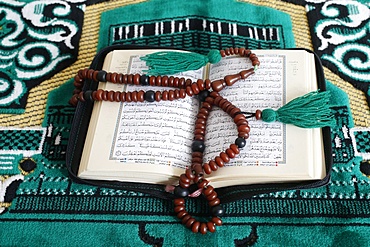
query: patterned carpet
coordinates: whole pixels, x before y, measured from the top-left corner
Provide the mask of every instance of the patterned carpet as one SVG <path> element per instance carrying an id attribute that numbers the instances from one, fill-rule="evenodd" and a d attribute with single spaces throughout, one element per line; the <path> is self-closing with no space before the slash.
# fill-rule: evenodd
<path id="1" fill-rule="evenodd" d="M 367 1 L 344 1 L 304 0 L 266 1 L 248 0 L 164 1 L 154 0 L 145 2 L 124 0 L 108 1 L 90 1 L 82 0 L 24 1 L 2 0 L 0 4 L 0 246 L 235 246 L 370 246 L 370 181 L 367 176 L 370 172 L 370 150 L 369 145 L 370 127 L 370 57 L 369 31 L 370 5 Z M 201 52 L 213 48 L 244 46 L 254 49 L 273 49 L 299 47 L 314 50 L 322 60 L 328 89 L 335 93 L 332 102 L 338 124 L 332 131 L 333 155 L 334 162 L 331 181 L 327 186 L 314 189 L 291 190 L 259 195 L 225 204 L 224 225 L 213 234 L 195 235 L 179 223 L 172 208 L 172 202 L 129 190 L 121 190 L 78 184 L 70 180 L 65 164 L 66 151 L 74 109 L 67 103 L 73 87 L 71 80 L 79 69 L 88 67 L 98 50 L 113 44 L 127 44 L 171 46 Z M 203 202 L 192 200 L 187 204 L 194 215 L 201 217 L 208 212 Z"/>

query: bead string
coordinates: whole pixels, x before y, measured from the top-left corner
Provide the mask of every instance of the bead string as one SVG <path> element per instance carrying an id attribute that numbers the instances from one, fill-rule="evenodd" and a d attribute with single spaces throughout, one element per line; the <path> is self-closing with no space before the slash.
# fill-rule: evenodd
<path id="1" fill-rule="evenodd" d="M 200 79 L 194 82 L 189 79 L 181 78 L 170 76 L 151 76 L 136 74 L 125 74 L 113 72 L 107 72 L 103 70 L 84 69 L 80 70 L 74 78 L 74 83 L 75 89 L 72 97 L 69 102 L 71 105 L 76 106 L 79 100 L 83 102 L 87 99 L 95 101 L 128 102 L 142 102 L 146 101 L 151 102 L 163 100 L 170 100 L 170 101 L 188 96 L 198 95 L 203 100 L 208 94 L 208 90 L 212 90 L 218 92 L 227 86 L 231 86 L 241 79 L 245 79 L 252 75 L 260 63 L 256 55 L 247 49 L 241 48 L 231 48 L 219 51 L 222 57 L 238 54 L 243 57 L 248 57 L 252 62 L 253 69 L 243 70 L 236 74 L 226 76 L 222 79 L 216 80 L 212 82 L 208 79 L 204 80 Z M 109 82 L 121 84 L 129 84 L 134 85 L 167 87 L 174 88 L 174 90 L 157 91 L 149 90 L 145 92 L 143 90 L 128 92 L 111 91 L 99 89 L 95 91 L 82 91 L 83 86 L 86 79 L 92 80 L 96 82 Z"/>
<path id="2" fill-rule="evenodd" d="M 136 102 L 170 100 L 170 101 L 188 96 L 198 95 L 201 105 L 196 118 L 194 133 L 194 140 L 192 144 L 192 155 L 191 164 L 179 178 L 179 182 L 178 186 L 174 187 L 173 192 L 177 198 L 174 201 L 174 210 L 181 222 L 195 233 L 199 233 L 215 232 L 217 226 L 223 225 L 220 217 L 224 212 L 223 208 L 214 187 L 210 185 L 208 180 L 204 178 L 204 174 L 208 175 L 222 167 L 239 154 L 241 148 L 246 145 L 246 141 L 249 137 L 250 128 L 247 119 L 240 109 L 217 93 L 227 86 L 231 86 L 241 79 L 245 79 L 254 73 L 255 69 L 260 63 L 256 55 L 249 50 L 242 48 L 230 48 L 219 51 L 222 57 L 238 54 L 243 57 L 249 57 L 254 68 L 243 70 L 236 74 L 226 76 L 222 79 L 211 82 L 209 79 L 204 80 L 200 79 L 194 82 L 192 80 L 170 76 L 151 76 L 136 74 L 126 74 L 106 72 L 102 70 L 84 69 L 79 71 L 74 80 L 75 89 L 69 103 L 76 106 L 79 101 L 87 101 Z M 204 142 L 206 129 L 206 123 L 210 112 L 214 106 L 217 106 L 231 116 L 237 127 L 238 135 L 235 142 L 213 159 L 203 164 L 203 152 L 205 148 Z M 212 219 L 207 222 L 201 222 L 197 220 L 188 213 L 185 206 L 185 197 L 189 196 L 191 187 L 195 186 L 200 191 L 206 199 L 211 209 Z M 149 90 L 145 92 L 143 90 L 130 92 L 118 92 L 99 89 L 95 91 L 82 91 L 83 86 L 86 79 L 95 81 L 148 86 L 157 86 L 174 88 L 173 90 L 157 91 Z M 249 117 L 256 117 L 256 119 L 261 119 L 261 111 L 258 110 L 254 113 L 250 113 Z"/>

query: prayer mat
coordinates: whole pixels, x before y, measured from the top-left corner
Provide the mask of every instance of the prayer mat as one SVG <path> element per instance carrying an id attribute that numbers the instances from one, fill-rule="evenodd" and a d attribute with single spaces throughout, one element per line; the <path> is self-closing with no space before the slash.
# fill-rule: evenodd
<path id="1" fill-rule="evenodd" d="M 201 1 L 161 0 L 141 1 L 119 0 L 110 1 L 96 0 L 79 0 L 27 1 L 1 0 L 0 6 L 0 246 L 299 246 L 368 246 L 370 242 L 370 184 L 369 109 L 370 55 L 369 34 L 370 4 L 366 1 L 285 0 L 259 1 L 209 0 Z M 171 202 L 142 193 L 78 184 L 70 181 L 65 164 L 66 151 L 74 109 L 67 104 L 73 90 L 72 79 L 79 69 L 88 67 L 98 50 L 113 44 L 126 44 L 171 46 L 203 53 L 212 48 L 245 46 L 251 49 L 274 49 L 300 47 L 314 50 L 322 60 L 328 87 L 333 96 L 331 103 L 338 125 L 332 129 L 333 164 L 331 182 L 326 186 L 314 189 L 291 190 L 259 195 L 250 198 L 224 204 L 223 224 L 215 233 L 203 235 L 192 233 L 178 221 Z M 200 218 L 208 213 L 201 200 L 189 200 L 188 204 L 189 212 Z"/>

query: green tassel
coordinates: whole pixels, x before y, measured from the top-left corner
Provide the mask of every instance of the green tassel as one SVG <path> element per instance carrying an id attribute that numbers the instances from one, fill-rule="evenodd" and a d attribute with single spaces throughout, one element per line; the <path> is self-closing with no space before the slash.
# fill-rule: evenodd
<path id="1" fill-rule="evenodd" d="M 192 52 L 186 52 L 166 51 L 149 54 L 141 58 L 141 60 L 145 61 L 149 69 L 145 71 L 147 73 L 151 75 L 170 75 L 186 71 L 199 69 L 204 66 L 208 63 L 217 63 L 221 60 L 221 56 L 219 50 L 210 50 L 207 56 Z"/>
<path id="2" fill-rule="evenodd" d="M 305 95 L 292 100 L 277 110 L 270 109 L 266 109 L 262 111 L 262 120 L 266 122 L 270 122 L 277 121 L 288 124 L 292 124 L 302 128 L 321 128 L 326 126 L 333 127 L 336 123 L 333 115 L 329 106 L 330 95 L 330 91 L 318 92 L 320 91 L 315 91 L 309 93 Z"/>

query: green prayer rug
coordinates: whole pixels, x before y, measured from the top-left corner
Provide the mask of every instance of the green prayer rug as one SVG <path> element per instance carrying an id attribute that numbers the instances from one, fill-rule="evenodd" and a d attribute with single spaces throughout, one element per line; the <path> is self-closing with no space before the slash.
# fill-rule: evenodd
<path id="1" fill-rule="evenodd" d="M 368 177 L 370 170 L 368 87 L 368 56 L 366 52 L 369 47 L 369 4 L 364 1 L 235 1 L 231 0 L 183 1 L 161 1 L 155 0 L 143 2 L 123 0 L 109 1 L 6 1 L 0 3 L 0 74 L 0 123 L 0 246 L 368 246 L 370 242 L 370 181 Z M 78 70 L 89 66 L 97 51 L 111 44 L 127 44 L 169 46 L 205 53 L 209 50 L 235 46 L 246 46 L 251 49 L 274 49 L 300 47 L 315 50 L 321 58 L 324 66 L 328 89 L 333 95 L 331 103 L 338 125 L 332 129 L 333 165 L 331 181 L 327 186 L 314 189 L 292 190 L 260 195 L 225 204 L 225 214 L 222 218 L 224 224 L 213 234 L 193 234 L 178 221 L 171 202 L 132 191 L 105 188 L 73 183 L 69 177 L 65 165 L 66 151 L 74 109 L 67 104 L 73 89 L 72 79 Z M 209 214 L 202 200 L 187 200 L 187 206 L 191 214 L 201 218 Z M 31 69 L 34 76 L 22 78 Z M 25 66 L 33 60 L 35 66 Z"/>

